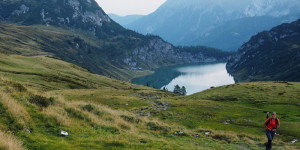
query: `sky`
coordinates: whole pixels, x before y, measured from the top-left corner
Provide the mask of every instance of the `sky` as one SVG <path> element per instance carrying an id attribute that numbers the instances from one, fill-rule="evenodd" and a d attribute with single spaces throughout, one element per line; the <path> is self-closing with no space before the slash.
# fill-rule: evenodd
<path id="1" fill-rule="evenodd" d="M 122 16 L 139 14 L 140 15 L 146 15 L 151 13 L 155 11 L 159 6 L 163 4 L 166 0 L 96 0 L 102 9 L 108 14 L 112 13 L 115 14 Z"/>

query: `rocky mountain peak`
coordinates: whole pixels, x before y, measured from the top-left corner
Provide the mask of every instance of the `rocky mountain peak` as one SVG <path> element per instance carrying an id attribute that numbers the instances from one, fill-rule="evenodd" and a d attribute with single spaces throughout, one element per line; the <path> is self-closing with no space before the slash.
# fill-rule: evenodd
<path id="1" fill-rule="evenodd" d="M 95 0 L 29 0 L 19 0 L 17 1 L 10 0 L 6 1 L 0 1 L 0 19 L 4 21 L 15 22 L 28 25 L 40 24 L 58 26 L 65 26 L 78 28 L 85 29 L 89 30 L 95 33 L 97 29 L 103 25 L 103 23 L 110 23 L 111 19 L 105 13 L 98 5 Z"/>

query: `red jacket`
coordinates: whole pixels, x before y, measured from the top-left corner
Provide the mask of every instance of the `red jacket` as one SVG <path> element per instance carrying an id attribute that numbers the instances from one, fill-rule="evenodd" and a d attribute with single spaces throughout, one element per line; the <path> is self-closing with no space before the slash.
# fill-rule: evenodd
<path id="1" fill-rule="evenodd" d="M 271 118 L 269 118 L 268 118 L 265 123 L 266 129 L 270 131 L 273 129 L 275 131 L 277 130 L 273 128 L 275 128 L 279 127 L 280 123 L 278 118 L 276 118 L 278 122 L 278 124 L 276 124 L 276 120 Z M 270 121 L 268 120 L 270 119 Z M 268 126 L 267 124 L 268 122 Z"/>

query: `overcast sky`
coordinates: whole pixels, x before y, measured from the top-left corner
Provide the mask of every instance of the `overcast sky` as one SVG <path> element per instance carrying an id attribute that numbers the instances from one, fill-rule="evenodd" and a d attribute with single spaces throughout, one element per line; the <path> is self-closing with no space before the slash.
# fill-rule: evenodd
<path id="1" fill-rule="evenodd" d="M 102 8 L 108 14 L 112 13 L 123 16 L 128 15 L 136 14 L 140 14 L 145 15 L 154 12 L 159 6 L 163 4 L 166 0 L 96 0 Z"/>

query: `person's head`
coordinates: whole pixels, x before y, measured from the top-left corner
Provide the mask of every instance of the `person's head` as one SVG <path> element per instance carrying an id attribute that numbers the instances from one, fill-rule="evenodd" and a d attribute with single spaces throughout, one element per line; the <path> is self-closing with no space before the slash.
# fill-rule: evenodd
<path id="1" fill-rule="evenodd" d="M 275 119 L 276 117 L 276 112 L 273 112 L 272 114 L 272 118 Z"/>

